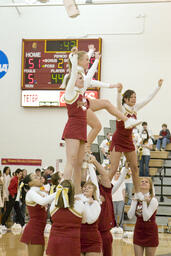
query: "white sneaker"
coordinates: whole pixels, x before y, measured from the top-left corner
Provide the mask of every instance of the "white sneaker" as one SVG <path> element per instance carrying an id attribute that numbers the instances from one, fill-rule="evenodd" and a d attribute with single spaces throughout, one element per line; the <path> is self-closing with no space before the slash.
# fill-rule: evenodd
<path id="1" fill-rule="evenodd" d="M 4 225 L 0 225 L 0 234 L 3 235 L 7 233 L 8 228 Z"/>
<path id="2" fill-rule="evenodd" d="M 139 193 L 135 193 L 134 198 L 137 200 L 143 201 L 144 200 L 144 196 L 142 192 L 137 192 Z"/>
<path id="3" fill-rule="evenodd" d="M 7 227 L 5 225 L 1 225 L 1 229 L 4 231 L 7 231 Z"/>
<path id="4" fill-rule="evenodd" d="M 142 121 L 132 118 L 128 118 L 124 123 L 125 127 L 125 129 L 130 129 L 137 126 L 138 125 L 142 123 Z"/>
<path id="5" fill-rule="evenodd" d="M 75 2 L 75 0 L 63 0 L 65 8 L 69 17 L 73 18 L 78 16 L 80 13 L 78 8 Z"/>

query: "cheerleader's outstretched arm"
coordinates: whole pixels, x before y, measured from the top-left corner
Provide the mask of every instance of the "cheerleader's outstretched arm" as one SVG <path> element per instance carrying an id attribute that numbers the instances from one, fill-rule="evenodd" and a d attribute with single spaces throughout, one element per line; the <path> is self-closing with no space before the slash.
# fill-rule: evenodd
<path id="1" fill-rule="evenodd" d="M 157 199 L 153 197 L 150 202 L 149 206 L 147 206 L 147 201 L 143 201 L 143 219 L 144 221 L 148 221 L 157 209 L 158 205 L 158 203 Z"/>
<path id="2" fill-rule="evenodd" d="M 76 94 L 75 90 L 74 90 L 77 77 L 77 72 L 78 74 L 77 67 L 78 61 L 78 57 L 77 53 L 71 53 L 69 56 L 70 60 L 72 64 L 71 75 L 66 88 L 65 92 L 65 96 L 66 100 L 70 100 L 74 98 Z"/>
<path id="3" fill-rule="evenodd" d="M 56 193 L 51 194 L 53 195 L 48 195 L 44 197 L 43 197 L 36 192 L 31 190 L 29 190 L 28 193 L 28 195 L 26 195 L 26 201 L 31 202 L 35 202 L 37 204 L 44 206 L 52 202 L 55 197 Z"/>
<path id="4" fill-rule="evenodd" d="M 160 89 L 162 85 L 163 81 L 161 78 L 158 82 L 158 86 L 156 87 L 155 88 L 151 94 L 145 99 L 135 105 L 135 111 L 138 111 L 139 110 L 147 104 L 153 99 Z"/>
<path id="5" fill-rule="evenodd" d="M 112 190 L 112 193 L 114 193 L 118 190 L 120 186 L 123 182 L 128 171 L 128 169 L 124 167 L 122 170 L 122 171 L 119 178 L 115 184 Z"/>
<path id="6" fill-rule="evenodd" d="M 103 167 L 96 159 L 92 154 L 90 158 L 90 163 L 93 163 L 95 166 L 100 175 L 101 176 L 100 181 L 103 186 L 107 188 L 111 188 L 111 180 L 110 180 L 108 172 L 103 168 Z"/>
<path id="7" fill-rule="evenodd" d="M 117 105 L 118 111 L 119 109 L 122 113 L 123 112 L 122 101 L 122 88 L 123 88 L 122 84 L 120 84 L 120 88 L 118 88 L 117 93 Z"/>

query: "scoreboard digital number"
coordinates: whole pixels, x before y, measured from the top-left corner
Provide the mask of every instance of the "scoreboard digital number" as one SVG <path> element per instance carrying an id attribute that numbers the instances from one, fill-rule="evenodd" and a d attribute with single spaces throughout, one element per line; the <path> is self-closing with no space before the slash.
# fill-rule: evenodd
<path id="1" fill-rule="evenodd" d="M 41 40 L 37 40 L 23 39 L 22 46 L 22 73 L 21 90 L 55 90 L 60 89 L 60 85 L 62 84 L 65 74 L 69 72 L 68 65 L 68 58 L 72 48 L 75 46 L 80 50 L 88 51 L 88 45 L 93 44 L 97 51 L 101 52 L 101 38 L 97 39 L 69 39 L 47 40 L 43 39 Z M 101 63 L 99 62 L 98 70 L 95 74 L 94 79 L 100 80 L 100 75 Z M 90 60 L 90 68 L 96 58 L 93 55 Z"/>

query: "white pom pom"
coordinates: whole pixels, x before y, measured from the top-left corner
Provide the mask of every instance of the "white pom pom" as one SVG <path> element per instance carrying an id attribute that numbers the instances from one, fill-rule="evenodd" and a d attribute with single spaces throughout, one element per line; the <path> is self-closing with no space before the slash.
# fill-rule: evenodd
<path id="1" fill-rule="evenodd" d="M 20 224 L 17 224 L 15 222 L 11 228 L 11 232 L 15 235 L 17 235 L 21 234 L 22 230 L 22 228 Z"/>

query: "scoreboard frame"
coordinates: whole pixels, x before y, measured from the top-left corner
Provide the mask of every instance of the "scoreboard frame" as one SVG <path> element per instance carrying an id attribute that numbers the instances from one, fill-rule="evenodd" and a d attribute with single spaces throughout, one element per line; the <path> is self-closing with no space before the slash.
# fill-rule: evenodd
<path id="1" fill-rule="evenodd" d="M 31 94 L 36 91 L 38 98 L 42 98 L 42 93 L 45 95 L 43 92 L 47 91 L 47 103 L 43 106 L 48 106 L 48 100 L 50 103 L 53 98 L 53 94 L 58 91 L 64 91 L 60 87 L 64 76 L 68 71 L 68 58 L 71 51 L 72 47 L 76 46 L 79 50 L 88 52 L 88 45 L 94 44 L 97 52 L 98 50 L 101 55 L 102 47 L 102 38 L 93 38 L 83 39 L 76 38 L 72 39 L 22 39 L 22 45 L 21 86 L 21 105 L 25 107 L 41 107 L 40 104 L 34 105 L 28 105 L 23 102 L 23 95 L 25 95 L 24 90 Z M 94 79 L 100 80 L 101 76 L 101 58 L 98 65 L 97 71 L 94 76 Z M 94 91 L 95 98 L 99 98 L 99 88 L 88 88 L 87 92 L 88 91 Z M 90 68 L 96 58 L 93 55 L 90 59 Z M 48 95 L 52 95 L 50 99 L 48 99 Z M 53 104 L 49 104 L 49 106 L 53 106 Z M 48 94 L 48 91 L 51 92 L 51 94 Z M 24 97 L 25 99 L 28 97 Z"/>

